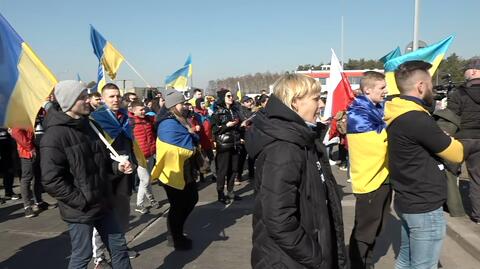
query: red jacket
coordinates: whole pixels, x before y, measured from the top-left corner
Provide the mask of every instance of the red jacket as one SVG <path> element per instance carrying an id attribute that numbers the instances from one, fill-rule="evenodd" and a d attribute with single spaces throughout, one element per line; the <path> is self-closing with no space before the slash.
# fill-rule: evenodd
<path id="1" fill-rule="evenodd" d="M 28 159 L 32 159 L 35 155 L 34 134 L 33 130 L 29 130 L 17 128 L 12 128 L 12 132 L 11 135 L 15 140 L 17 143 L 17 147 L 18 153 L 20 158 Z"/>
<path id="2" fill-rule="evenodd" d="M 156 150 L 156 137 L 154 125 L 155 119 L 153 116 L 145 116 L 145 118 L 141 118 L 130 114 L 130 123 L 132 127 L 134 136 L 140 147 L 145 157 L 148 158 L 155 154 Z"/>
<path id="3" fill-rule="evenodd" d="M 208 150 L 213 148 L 213 138 L 212 127 L 210 119 L 208 112 L 208 110 L 201 110 L 196 108 L 194 109 L 195 113 L 195 114 L 194 118 L 196 123 L 201 126 L 201 131 L 197 132 L 200 138 L 200 142 L 202 149 Z"/>

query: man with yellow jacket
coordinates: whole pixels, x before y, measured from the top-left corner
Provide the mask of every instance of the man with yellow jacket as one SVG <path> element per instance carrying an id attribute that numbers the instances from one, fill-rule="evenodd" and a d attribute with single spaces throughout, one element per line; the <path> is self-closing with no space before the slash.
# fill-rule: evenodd
<path id="1" fill-rule="evenodd" d="M 388 180 L 387 155 L 387 134 L 385 129 L 386 125 L 383 119 L 384 113 L 384 100 L 387 93 L 385 77 L 382 73 L 371 71 L 365 72 L 360 84 L 361 95 L 354 100 L 347 110 L 347 138 L 349 145 L 350 174 L 352 181 L 352 189 L 356 198 L 355 209 L 355 220 L 350 242 L 349 253 L 352 269 L 373 268 L 373 250 L 376 238 L 379 234 L 385 222 L 386 217 L 390 210 L 392 191 Z"/>

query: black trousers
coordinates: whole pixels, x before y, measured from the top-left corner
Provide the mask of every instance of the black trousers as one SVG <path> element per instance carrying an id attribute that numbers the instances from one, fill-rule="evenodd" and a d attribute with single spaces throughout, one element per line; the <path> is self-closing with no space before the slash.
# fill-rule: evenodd
<path id="1" fill-rule="evenodd" d="M 9 196 L 13 195 L 13 190 L 14 174 L 15 170 L 14 166 L 13 157 L 14 154 L 13 151 L 16 151 L 14 144 L 15 143 L 11 138 L 0 139 L 0 172 L 3 177 L 3 183 L 5 190 L 5 196 Z"/>
<path id="2" fill-rule="evenodd" d="M 27 159 L 21 158 L 22 177 L 21 178 L 21 194 L 24 201 L 24 208 L 32 205 L 34 200 L 35 203 L 39 203 L 43 202 L 42 197 L 41 175 L 40 171 L 39 160 L 35 157 L 31 159 Z M 33 194 L 32 191 L 32 182 L 33 184 Z"/>
<path id="3" fill-rule="evenodd" d="M 167 218 L 167 223 L 168 229 L 174 240 L 183 237 L 183 231 L 185 222 L 189 215 L 193 210 L 195 206 L 198 201 L 198 194 L 196 182 L 186 183 L 185 189 L 181 190 L 173 188 L 167 185 L 163 185 L 167 195 L 170 205 L 170 207 Z"/>
<path id="4" fill-rule="evenodd" d="M 477 221 L 480 221 L 480 168 L 479 164 L 480 160 L 480 153 L 476 153 L 469 155 L 465 161 L 469 176 L 470 176 L 469 187 L 469 196 L 471 204 L 472 209 L 472 213 L 471 218 Z"/>
<path id="5" fill-rule="evenodd" d="M 356 199 L 355 208 L 355 221 L 352 233 L 350 238 L 349 253 L 351 265 L 351 269 L 363 269 L 373 265 L 373 250 L 376 238 L 382 230 L 389 212 L 392 198 L 392 190 L 390 184 L 382 184 L 377 190 L 364 194 L 355 194 Z"/>
<path id="6" fill-rule="evenodd" d="M 217 192 L 223 192 L 224 190 L 225 180 L 227 180 L 227 191 L 232 193 L 234 185 L 234 179 L 238 171 L 238 163 L 239 155 L 237 149 L 233 148 L 226 151 L 221 152 L 217 152 L 216 158 L 217 180 Z"/>
<path id="7" fill-rule="evenodd" d="M 240 150 L 238 162 L 238 178 L 241 178 L 243 173 L 245 161 L 247 160 L 248 170 L 248 176 L 249 178 L 253 178 L 254 176 L 254 160 L 248 156 L 248 159 L 247 157 L 247 153 L 246 149 L 244 145 L 240 145 Z"/>

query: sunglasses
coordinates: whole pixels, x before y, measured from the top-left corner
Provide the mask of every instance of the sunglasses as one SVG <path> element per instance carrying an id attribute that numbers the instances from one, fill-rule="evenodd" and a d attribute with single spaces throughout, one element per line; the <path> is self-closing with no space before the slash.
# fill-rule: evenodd
<path id="1" fill-rule="evenodd" d="M 225 95 L 225 97 L 230 98 L 233 96 L 231 95 Z"/>

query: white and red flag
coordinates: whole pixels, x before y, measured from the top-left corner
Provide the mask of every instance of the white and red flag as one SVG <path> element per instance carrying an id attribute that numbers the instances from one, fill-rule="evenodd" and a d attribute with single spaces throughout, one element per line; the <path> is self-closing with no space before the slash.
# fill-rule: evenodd
<path id="1" fill-rule="evenodd" d="M 333 49 L 332 50 L 332 54 L 330 66 L 330 75 L 326 85 L 327 91 L 327 96 L 326 105 L 324 113 L 324 117 L 329 118 L 333 118 L 338 112 L 347 110 L 347 108 L 354 99 L 355 97 L 349 82 L 337 57 Z M 329 133 L 330 139 L 338 135 L 337 126 L 336 120 L 332 119 Z"/>

